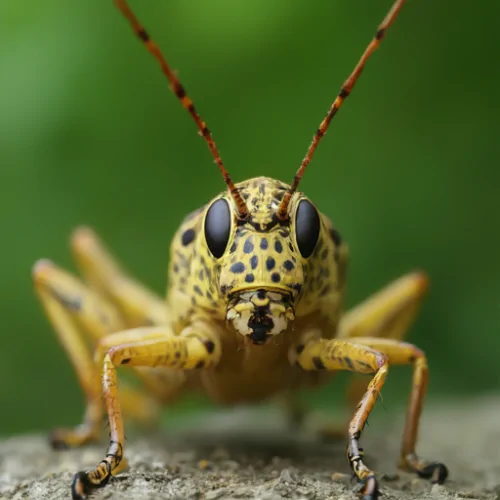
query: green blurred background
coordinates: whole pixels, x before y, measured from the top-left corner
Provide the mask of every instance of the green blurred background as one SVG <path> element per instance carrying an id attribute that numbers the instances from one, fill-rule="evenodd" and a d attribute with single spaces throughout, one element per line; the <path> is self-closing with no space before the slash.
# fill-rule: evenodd
<path id="1" fill-rule="evenodd" d="M 111 0 L 0 2 L 0 181 L 1 267 L 0 432 L 6 434 L 78 423 L 83 410 L 82 396 L 74 375 L 32 291 L 31 268 L 36 259 L 45 256 L 74 271 L 67 243 L 71 229 L 80 224 L 93 225 L 128 269 L 157 291 L 163 294 L 170 239 L 184 215 L 207 201 L 225 186 L 189 116 L 171 94 L 161 72 L 114 7 Z M 500 196 L 498 103 L 499 73 L 497 64 L 500 30 L 498 1 L 484 0 L 478 8 L 465 1 L 409 0 L 322 142 L 301 186 L 341 231 L 351 248 L 349 304 L 353 304 L 401 274 L 420 267 L 431 275 L 432 289 L 410 338 L 428 353 L 431 370 L 430 398 L 459 397 L 500 388 Z M 236 181 L 261 174 L 291 180 L 321 119 L 390 6 L 391 0 L 254 0 L 250 2 L 192 0 L 132 1 L 137 14 L 165 52 L 212 130 L 226 165 Z M 390 409 L 405 404 L 411 369 L 397 367 L 384 396 L 384 406 Z M 330 389 L 315 400 L 328 406 Z"/>

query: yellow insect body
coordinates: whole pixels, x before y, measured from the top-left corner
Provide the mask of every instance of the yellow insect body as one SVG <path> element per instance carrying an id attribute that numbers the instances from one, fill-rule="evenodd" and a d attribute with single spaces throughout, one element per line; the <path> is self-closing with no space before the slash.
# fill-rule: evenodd
<path id="1" fill-rule="evenodd" d="M 426 355 L 415 346 L 401 341 L 415 317 L 427 287 L 427 277 L 418 271 L 404 276 L 349 312 L 343 310 L 348 250 L 335 227 L 297 187 L 328 125 L 352 90 L 367 61 L 402 8 L 405 0 L 396 0 L 319 127 L 291 185 L 264 176 L 234 184 L 224 166 L 206 123 L 201 119 L 181 83 L 124 0 L 114 1 L 166 75 L 173 91 L 197 124 L 226 182 L 227 190 L 187 217 L 175 235 L 171 247 L 166 301 L 130 278 L 112 258 L 91 229 L 79 228 L 72 237 L 72 248 L 86 284 L 46 260 L 37 261 L 33 271 L 37 294 L 77 373 L 88 403 L 82 424 L 74 429 L 57 429 L 50 435 L 53 447 L 79 446 L 100 437 L 103 413 L 107 412 L 111 439 L 105 458 L 92 470 L 75 474 L 71 488 L 73 500 L 83 500 L 125 468 L 123 417 L 150 423 L 157 418 L 160 404 L 172 403 L 188 390 L 202 391 L 216 402 L 227 404 L 258 402 L 277 396 L 286 396 L 293 421 L 298 414 L 290 397 L 301 386 L 325 382 L 341 369 L 371 376 L 370 382 L 351 392 L 353 414 L 345 432 L 348 438 L 347 459 L 359 483 L 364 500 L 376 500 L 379 495 L 376 477 L 364 462 L 359 442 L 362 430 L 384 384 L 390 365 L 413 365 L 413 380 L 401 452 L 400 466 L 440 484 L 448 475 L 445 465 L 420 459 L 415 450 L 419 422 L 428 380 Z M 117 366 L 128 366 L 143 382 L 142 390 L 117 381 Z M 88 349 L 88 338 L 94 350 Z"/>
<path id="2" fill-rule="evenodd" d="M 250 216 L 244 223 L 239 223 L 233 209 L 230 213 L 230 229 L 224 254 L 219 259 L 214 256 L 207 245 L 205 226 L 209 209 L 219 200 L 232 208 L 232 200 L 229 194 L 223 193 L 197 212 L 187 217 L 177 232 L 172 243 L 167 302 L 171 317 L 173 331 L 178 335 L 197 316 L 214 325 L 222 342 L 222 357 L 216 369 L 201 373 L 199 383 L 207 393 L 218 402 L 233 403 L 256 401 L 306 382 L 310 376 L 289 362 L 289 349 L 300 342 L 305 330 L 314 329 L 323 332 L 323 338 L 331 338 L 335 335 L 342 305 L 347 252 L 339 234 L 324 215 L 319 216 L 319 235 L 312 255 L 306 259 L 300 253 L 295 235 L 295 213 L 300 202 L 311 203 L 302 193 L 297 193 L 290 207 L 291 218 L 283 223 L 276 218 L 275 213 L 283 194 L 289 186 L 269 178 L 259 177 L 236 185 L 246 202 Z M 260 324 L 263 338 L 258 337 Z M 248 325 L 254 325 L 253 331 Z"/>

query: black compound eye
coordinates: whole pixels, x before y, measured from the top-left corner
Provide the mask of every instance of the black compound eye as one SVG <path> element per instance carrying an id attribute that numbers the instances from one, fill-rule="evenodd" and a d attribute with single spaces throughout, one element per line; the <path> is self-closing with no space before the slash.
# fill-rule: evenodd
<path id="1" fill-rule="evenodd" d="M 212 204 L 207 213 L 205 221 L 205 235 L 208 247 L 211 253 L 217 258 L 222 257 L 227 246 L 230 234 L 231 224 L 231 214 L 229 206 L 226 200 L 222 199 L 218 199 Z"/>
<path id="2" fill-rule="evenodd" d="M 307 200 L 301 200 L 296 212 L 295 230 L 297 243 L 302 257 L 307 258 L 312 254 L 319 238 L 320 226 L 320 220 L 318 212 L 312 203 Z"/>

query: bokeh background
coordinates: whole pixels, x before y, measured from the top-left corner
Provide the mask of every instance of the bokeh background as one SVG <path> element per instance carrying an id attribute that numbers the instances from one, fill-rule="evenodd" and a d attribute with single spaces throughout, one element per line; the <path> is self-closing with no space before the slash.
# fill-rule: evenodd
<path id="1" fill-rule="evenodd" d="M 92 224 L 131 272 L 161 294 L 164 290 L 170 238 L 185 214 L 209 200 L 225 187 L 204 143 L 197 135 L 194 124 L 170 92 L 161 72 L 109 0 L 0 2 L 0 201 L 1 255 L 0 433 L 9 434 L 78 423 L 84 407 L 75 376 L 32 291 L 31 268 L 36 259 L 45 256 L 74 271 L 68 245 L 69 232 L 79 224 Z M 409 0 L 322 142 L 301 186 L 341 231 L 351 248 L 349 304 L 354 304 L 398 276 L 418 267 L 429 272 L 432 288 L 410 338 L 427 352 L 431 369 L 430 398 L 459 397 L 500 389 L 500 196 L 498 103 L 499 73 L 496 61 L 500 40 L 499 5 L 495 0 L 484 0 L 479 7 L 465 1 Z M 236 181 L 263 174 L 290 182 L 322 117 L 389 8 L 391 0 L 333 0 L 233 2 L 229 0 L 145 0 L 132 2 L 141 20 L 162 47 L 213 132 L 223 158 Z M 411 369 L 395 367 L 384 395 L 384 407 L 389 410 L 405 404 Z M 335 386 L 314 397 L 317 405 L 330 406 L 339 394 Z"/>

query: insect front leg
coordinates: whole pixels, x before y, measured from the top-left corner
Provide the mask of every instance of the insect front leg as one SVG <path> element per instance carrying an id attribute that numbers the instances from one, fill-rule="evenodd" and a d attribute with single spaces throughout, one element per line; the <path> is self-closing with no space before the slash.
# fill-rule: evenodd
<path id="1" fill-rule="evenodd" d="M 374 472 L 363 463 L 363 451 L 359 446 L 359 442 L 363 428 L 383 386 L 388 372 L 389 365 L 387 356 L 368 347 L 336 339 L 312 339 L 301 345 L 297 346 L 295 353 L 291 353 L 291 358 L 295 360 L 296 365 L 305 370 L 328 370 L 332 371 L 347 370 L 367 374 L 375 374 L 369 384 L 350 421 L 348 428 L 349 443 L 347 449 L 347 457 L 353 471 L 361 485 L 365 500 L 374 500 L 378 498 L 378 487 Z"/>
<path id="2" fill-rule="evenodd" d="M 375 373 L 349 424 L 348 431 L 349 441 L 347 449 L 347 457 L 353 471 L 361 485 L 365 500 L 374 500 L 378 498 L 378 487 L 374 472 L 363 463 L 363 452 L 359 445 L 359 441 L 364 426 L 381 390 L 386 378 L 389 366 L 387 357 L 382 354 L 367 347 L 348 342 L 335 339 L 320 339 L 318 340 L 310 340 L 303 344 L 297 346 L 296 351 L 291 353 L 291 360 L 295 360 L 295 364 L 301 368 L 308 371 L 319 370 L 329 370 L 333 371 L 344 370 L 355 371 L 359 373 Z"/>
<path id="3" fill-rule="evenodd" d="M 392 339 L 361 337 L 355 339 L 357 344 L 365 345 L 387 356 L 390 365 L 413 365 L 413 373 L 412 388 L 409 401 L 401 451 L 401 460 L 400 467 L 415 472 L 421 477 L 429 479 L 434 483 L 442 483 L 449 474 L 446 466 L 438 462 L 424 460 L 418 457 L 415 451 L 421 414 L 428 383 L 428 366 L 425 354 L 417 347 L 411 344 Z"/>
<path id="4" fill-rule="evenodd" d="M 113 347 L 106 352 L 103 359 L 102 380 L 102 389 L 109 420 L 110 434 L 110 443 L 106 456 L 97 467 L 87 472 L 81 471 L 74 476 L 72 487 L 72 496 L 74 500 L 86 499 L 90 492 L 107 484 L 111 476 L 121 470 L 120 465 L 123 459 L 124 428 L 118 396 L 116 367 L 123 365 L 134 367 L 154 367 L 163 366 L 184 371 L 212 367 L 218 363 L 221 353 L 220 343 L 217 335 L 210 324 L 200 321 L 184 329 L 180 336 L 173 335 L 168 327 L 148 329 L 141 329 L 137 332 L 131 331 L 119 333 L 127 339 L 127 343 Z M 143 340 L 148 331 L 157 337 L 153 340 Z"/>
<path id="5" fill-rule="evenodd" d="M 336 338 L 343 339 L 349 339 L 356 343 L 358 337 L 365 337 L 388 338 L 401 340 L 405 338 L 416 318 L 429 287 L 428 277 L 422 272 L 411 272 L 393 281 L 358 305 L 345 313 L 340 321 Z M 354 410 L 359 400 L 366 390 L 367 383 L 365 377 L 354 375 L 347 394 L 350 407 Z"/>
<path id="6" fill-rule="evenodd" d="M 363 461 L 363 451 L 359 444 L 362 431 L 379 395 L 385 381 L 392 358 L 396 363 L 401 362 L 401 350 L 383 349 L 389 345 L 393 346 L 397 342 L 385 344 L 383 339 L 373 339 L 374 344 L 382 350 L 375 350 L 368 345 L 335 339 L 329 340 L 311 340 L 298 347 L 295 356 L 297 365 L 306 370 L 346 370 L 364 374 L 374 374 L 349 423 L 348 434 L 347 458 L 352 469 L 361 484 L 365 500 L 376 500 L 379 495 L 377 482 L 373 471 L 367 467 Z M 416 424 L 421 406 L 423 389 L 419 387 L 423 380 L 422 360 L 418 366 L 414 380 L 415 386 L 413 400 L 415 409 L 411 410 L 412 417 L 408 432 L 408 450 L 413 450 L 411 444 L 416 440 Z M 421 472 L 437 482 L 442 482 L 447 475 L 446 468 L 441 464 L 424 462 L 408 453 L 415 467 L 422 467 Z M 414 347 L 411 355 L 416 356 L 417 351 Z M 426 359 L 417 355 L 418 360 Z M 410 355 L 407 350 L 408 361 Z"/>
<path id="7" fill-rule="evenodd" d="M 103 412 L 99 368 L 94 364 L 89 344 L 94 345 L 111 332 L 123 330 L 126 326 L 121 316 L 112 303 L 89 288 L 75 277 L 61 269 L 47 259 L 36 262 L 33 271 L 35 289 L 43 307 L 74 367 L 86 398 L 86 407 L 83 423 L 74 429 L 55 429 L 50 436 L 51 443 L 54 448 L 73 447 L 95 440 L 100 436 Z M 149 423 L 157 418 L 158 406 L 155 400 L 144 391 L 124 386 L 122 398 L 124 409 L 129 417 L 144 423 Z M 152 376 L 146 375 L 142 378 L 149 380 Z"/>

